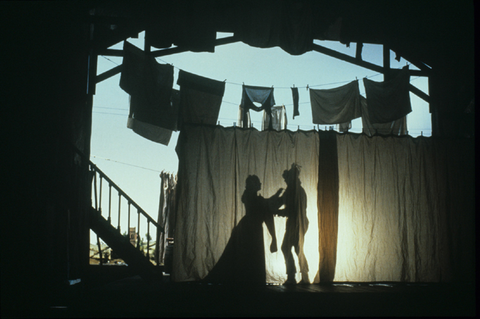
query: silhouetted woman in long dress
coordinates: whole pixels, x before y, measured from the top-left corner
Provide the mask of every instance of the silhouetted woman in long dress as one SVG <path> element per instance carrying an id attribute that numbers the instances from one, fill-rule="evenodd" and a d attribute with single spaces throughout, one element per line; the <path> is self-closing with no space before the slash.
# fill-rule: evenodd
<path id="1" fill-rule="evenodd" d="M 267 200 L 257 193 L 261 188 L 261 184 L 259 178 L 255 175 L 249 175 L 246 180 L 246 187 L 241 199 L 245 206 L 246 212 L 244 216 L 233 230 L 231 237 L 220 259 L 208 275 L 204 280 L 208 282 L 244 284 L 257 284 L 262 285 L 266 283 L 265 259 L 263 228 L 264 221 L 272 238 L 270 249 L 273 252 L 277 251 L 277 246 L 273 218 L 273 210 L 278 200 L 281 189 L 273 196 Z"/>

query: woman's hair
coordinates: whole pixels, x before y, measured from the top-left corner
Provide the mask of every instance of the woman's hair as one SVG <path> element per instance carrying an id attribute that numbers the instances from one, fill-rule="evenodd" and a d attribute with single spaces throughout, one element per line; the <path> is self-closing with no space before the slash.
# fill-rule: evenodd
<path id="1" fill-rule="evenodd" d="M 258 176 L 254 175 L 249 175 L 246 180 L 246 189 L 252 189 L 254 188 L 260 184 L 260 180 L 259 180 Z"/>
<path id="2" fill-rule="evenodd" d="M 282 177 L 286 180 L 294 180 L 298 178 L 300 173 L 300 169 L 301 167 L 296 163 L 292 163 L 292 164 L 289 170 L 285 170 L 282 175 Z"/>

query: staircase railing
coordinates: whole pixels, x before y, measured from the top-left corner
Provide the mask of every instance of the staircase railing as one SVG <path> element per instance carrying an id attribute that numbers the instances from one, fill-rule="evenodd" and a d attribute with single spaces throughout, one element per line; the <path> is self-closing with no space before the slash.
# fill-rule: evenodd
<path id="1" fill-rule="evenodd" d="M 127 204 L 122 206 L 127 208 L 127 233 L 128 235 L 131 224 L 132 206 L 137 214 L 137 227 L 136 231 L 138 238 L 136 241 L 136 246 L 140 251 L 140 233 L 141 217 L 146 220 L 147 225 L 146 227 L 147 235 L 146 256 L 151 262 L 150 251 L 150 239 L 155 237 L 151 236 L 150 225 L 154 226 L 157 232 L 164 232 L 164 229 L 150 216 L 132 199 L 102 171 L 93 163 L 90 161 L 89 165 L 92 176 L 92 192 L 94 203 L 94 208 L 103 215 L 114 228 L 115 226 L 112 222 L 112 208 L 114 208 L 112 204 L 113 195 L 112 194 L 112 188 L 117 192 L 118 198 L 118 204 L 116 205 L 117 215 L 117 223 L 116 228 L 121 233 L 122 200 Z M 102 196 L 104 192 L 104 188 L 108 188 L 108 196 L 106 213 L 109 216 L 105 216 L 102 207 L 105 200 Z M 159 266 L 158 255 L 158 251 L 154 257 L 155 263 Z M 104 180 L 108 185 L 103 185 Z"/>

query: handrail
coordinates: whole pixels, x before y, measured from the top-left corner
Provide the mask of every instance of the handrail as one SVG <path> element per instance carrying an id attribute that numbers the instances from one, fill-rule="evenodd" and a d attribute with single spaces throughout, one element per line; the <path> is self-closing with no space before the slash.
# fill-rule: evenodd
<path id="1" fill-rule="evenodd" d="M 69 145 L 77 155 L 79 155 L 83 163 L 88 164 L 89 170 L 93 175 L 94 179 L 92 180 L 93 184 L 93 188 L 92 190 L 95 197 L 95 209 L 101 213 L 102 193 L 102 180 L 104 179 L 108 182 L 109 194 L 108 202 L 109 208 L 109 213 L 108 222 L 111 223 L 111 188 L 113 187 L 117 192 L 119 197 L 118 206 L 118 231 L 120 232 L 121 199 L 122 196 L 128 201 L 128 228 L 130 228 L 130 209 L 132 204 L 137 210 L 138 218 L 137 227 L 138 225 L 137 233 L 139 237 L 137 241 L 137 248 L 140 248 L 140 215 L 143 215 L 147 220 L 147 240 L 146 245 L 147 249 L 146 256 L 150 261 L 150 238 L 151 238 L 150 231 L 150 223 L 154 225 L 158 231 L 165 233 L 164 227 L 161 226 L 150 216 L 131 198 L 88 158 L 87 156 L 74 145 L 69 143 Z M 100 182 L 99 199 L 97 196 L 97 180 L 96 182 L 97 172 L 100 176 Z M 100 260 L 100 264 L 102 264 L 102 255 L 99 253 Z M 101 251 L 99 239 L 97 235 L 98 245 Z"/>
<path id="2" fill-rule="evenodd" d="M 111 185 L 116 189 L 118 193 L 122 195 L 130 203 L 143 215 L 147 218 L 147 220 L 157 227 L 160 231 L 164 232 L 164 230 L 162 226 L 161 226 L 150 216 L 132 199 L 117 185 L 102 171 L 97 167 L 94 163 L 90 162 L 90 167 L 91 167 L 97 172 L 100 174 L 101 178 L 103 178 Z"/>
<path id="3" fill-rule="evenodd" d="M 124 197 L 128 204 L 128 229 L 130 229 L 130 218 L 131 216 L 130 211 L 132 206 L 136 208 L 138 216 L 137 221 L 137 230 L 136 232 L 138 237 L 136 241 L 136 248 L 140 249 L 140 242 L 142 242 L 142 248 L 145 243 L 141 240 L 140 233 L 140 219 L 141 215 L 146 218 L 147 224 L 147 233 L 146 250 L 145 255 L 150 261 L 150 250 L 151 246 L 150 241 L 152 237 L 150 233 L 150 224 L 154 225 L 158 231 L 164 233 L 164 228 L 161 226 L 150 216 L 131 198 L 101 170 L 96 165 L 89 160 L 89 169 L 92 174 L 93 172 L 93 181 L 92 179 L 93 187 L 93 192 L 95 203 L 94 209 L 102 213 L 102 182 L 103 178 L 108 184 L 108 189 L 108 217 L 107 219 L 110 224 L 112 223 L 111 216 L 112 200 L 112 187 L 118 192 L 118 219 L 117 230 L 121 232 L 120 228 L 121 214 L 121 198 Z M 97 173 L 99 176 L 99 191 L 97 188 Z M 100 255 L 100 264 L 102 264 L 102 255 Z"/>

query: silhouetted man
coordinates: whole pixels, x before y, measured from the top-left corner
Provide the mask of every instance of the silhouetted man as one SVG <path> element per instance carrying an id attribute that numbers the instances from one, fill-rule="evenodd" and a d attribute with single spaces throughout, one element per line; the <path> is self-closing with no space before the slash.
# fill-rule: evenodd
<path id="1" fill-rule="evenodd" d="M 304 254 L 303 246 L 305 234 L 308 228 L 308 220 L 306 214 L 307 200 L 306 193 L 301 184 L 299 177 L 300 171 L 300 167 L 294 163 L 289 170 L 285 170 L 282 175 L 287 185 L 286 189 L 280 199 L 286 208 L 278 211 L 279 216 L 287 217 L 285 234 L 281 248 L 285 258 L 287 275 L 287 280 L 284 284 L 296 284 L 295 275 L 296 269 L 291 247 L 294 247 L 299 261 L 300 271 L 302 275 L 301 283 L 309 283 L 308 272 L 308 264 Z"/>

